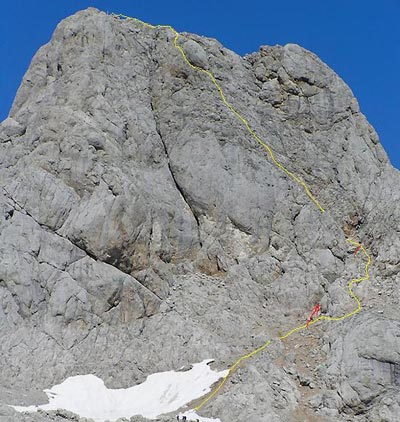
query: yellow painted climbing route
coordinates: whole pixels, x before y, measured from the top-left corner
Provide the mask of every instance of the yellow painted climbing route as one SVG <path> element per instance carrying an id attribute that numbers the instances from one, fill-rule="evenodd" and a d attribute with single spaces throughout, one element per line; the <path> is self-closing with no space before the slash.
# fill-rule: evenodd
<path id="1" fill-rule="evenodd" d="M 176 49 L 178 49 L 184 61 L 193 69 L 207 75 L 218 91 L 221 99 L 225 105 L 238 119 L 246 128 L 249 133 L 267 152 L 272 162 L 281 170 L 300 185 L 311 200 L 318 208 L 322 212 L 326 211 L 313 194 L 307 184 L 300 178 L 294 174 L 276 159 L 272 149 L 257 135 L 248 122 L 231 104 L 227 99 L 221 87 L 212 73 L 212 72 L 191 63 L 187 57 L 182 47 L 178 42 L 180 35 L 171 25 L 152 25 L 135 18 L 120 14 L 111 14 L 116 18 L 126 20 L 134 21 L 146 27 L 153 29 L 167 29 L 173 32 L 174 36 L 173 42 Z M 322 315 L 292 329 L 282 336 L 276 338 L 280 340 L 284 340 L 293 334 L 306 328 L 311 325 L 321 321 L 341 321 L 354 315 L 360 312 L 361 308 L 361 302 L 353 291 L 353 285 L 370 278 L 369 271 L 369 267 L 371 263 L 371 258 L 364 247 L 360 243 L 347 238 L 347 242 L 360 249 L 363 253 L 366 259 L 364 266 L 364 276 L 350 280 L 347 287 L 350 297 L 356 302 L 357 306 L 354 310 L 341 316 L 334 317 Z M 218 394 L 228 379 L 235 371 L 243 361 L 252 357 L 267 348 L 273 340 L 269 340 L 260 347 L 242 356 L 229 368 L 227 373 L 212 392 L 198 405 L 194 408 L 197 412 L 214 397 Z"/>
<path id="2" fill-rule="evenodd" d="M 174 45 L 180 52 L 185 62 L 192 68 L 207 75 L 218 90 L 221 99 L 228 109 L 243 123 L 250 134 L 267 152 L 273 163 L 291 178 L 302 186 L 309 197 L 315 204 L 321 212 L 325 211 L 319 202 L 311 192 L 310 188 L 308 186 L 304 181 L 294 174 L 275 158 L 275 156 L 270 146 L 263 141 L 254 131 L 250 126 L 248 122 L 228 101 L 221 87 L 218 83 L 212 72 L 198 66 L 192 64 L 187 57 L 182 47 L 178 44 L 179 34 L 171 25 L 152 25 L 135 18 L 130 17 L 120 14 L 113 14 L 114 17 L 134 21 L 152 29 L 158 29 L 163 28 L 171 30 L 175 36 L 173 41 Z"/>
<path id="3" fill-rule="evenodd" d="M 356 309 L 342 316 L 337 317 L 333 317 L 322 315 L 315 319 L 310 321 L 308 324 L 306 323 L 292 329 L 285 334 L 277 338 L 282 341 L 298 331 L 308 328 L 306 327 L 321 321 L 340 321 L 350 317 L 361 311 L 361 305 L 360 301 L 354 293 L 352 289 L 354 284 L 369 279 L 369 266 L 371 263 L 371 258 L 363 246 L 357 242 L 347 239 L 347 241 L 354 246 L 360 247 L 367 259 L 364 269 L 366 274 L 362 277 L 350 280 L 347 286 L 350 296 L 356 301 L 357 305 Z M 268 340 L 264 345 L 241 357 L 229 368 L 227 373 L 216 387 L 199 405 L 195 407 L 195 410 L 199 410 L 219 392 L 226 382 L 227 380 L 237 368 L 241 362 L 251 357 L 265 349 L 273 340 Z"/>

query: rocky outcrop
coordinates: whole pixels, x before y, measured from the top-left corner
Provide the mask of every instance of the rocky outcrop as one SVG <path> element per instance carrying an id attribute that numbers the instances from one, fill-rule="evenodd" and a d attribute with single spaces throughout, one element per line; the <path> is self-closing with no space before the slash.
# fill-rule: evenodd
<path id="1" fill-rule="evenodd" d="M 400 172 L 392 168 L 373 128 L 368 124 L 348 86 L 315 55 L 296 45 L 268 47 L 242 58 L 212 39 L 184 33 L 178 41 L 194 65 L 212 71 L 230 103 L 247 119 L 254 132 L 268 144 L 283 165 L 306 182 L 327 212 L 321 213 L 299 185 L 278 168 L 233 113 L 227 109 L 207 75 L 189 67 L 173 44 L 173 33 L 167 29 L 152 29 L 132 21 L 122 21 L 91 8 L 60 22 L 50 42 L 38 51 L 25 75 L 8 118 L 0 125 L 0 385 L 0 414 L 8 420 L 52 420 L 59 416 L 18 415 L 5 405 L 36 403 L 37 392 L 78 373 L 96 373 L 111 388 L 127 387 L 144 380 L 149 373 L 177 368 L 212 357 L 217 368 L 226 368 L 240 356 L 304 321 L 317 301 L 326 315 L 342 315 L 356 307 L 345 288 L 350 279 L 363 274 L 363 256 L 351 254 L 346 236 L 361 241 L 372 256 L 371 279 L 354 288 L 364 307 L 360 314 L 342 322 L 321 323 L 284 341 L 274 340 L 269 348 L 245 363 L 228 382 L 226 388 L 201 411 L 224 421 L 263 420 L 395 421 L 399 413 L 400 336 L 398 303 L 399 261 Z"/>

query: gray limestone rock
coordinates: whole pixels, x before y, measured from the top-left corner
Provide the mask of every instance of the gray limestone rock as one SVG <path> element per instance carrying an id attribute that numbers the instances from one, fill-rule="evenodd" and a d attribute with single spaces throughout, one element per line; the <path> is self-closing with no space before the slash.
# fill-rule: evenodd
<path id="1" fill-rule="evenodd" d="M 305 181 L 326 211 L 321 213 L 300 185 L 274 164 L 267 150 L 252 137 L 235 114 L 226 108 L 208 75 L 189 66 L 174 45 L 172 32 L 166 28 L 152 29 L 134 21 L 122 21 L 90 7 L 59 23 L 50 41 L 37 52 L 21 84 L 9 116 L 0 126 L 0 421 L 44 421 L 83 420 L 67 412 L 19 414 L 6 405 L 37 404 L 46 400 L 41 391 L 76 374 L 96 373 L 109 388 L 123 388 L 140 383 L 151 373 L 175 369 L 213 357 L 215 369 L 226 369 L 241 356 L 273 340 L 266 350 L 245 361 L 216 398 L 200 411 L 202 415 L 228 421 L 260 420 L 267 421 L 398 421 L 400 385 L 400 313 L 398 309 L 400 272 L 400 174 L 390 164 L 377 136 L 360 111 L 350 88 L 314 54 L 294 44 L 262 48 L 244 58 L 224 48 L 217 40 L 182 33 L 178 41 L 192 65 L 211 71 L 230 102 L 274 153 L 275 158 L 293 174 Z M 350 279 L 363 276 L 366 259 L 361 252 L 356 256 L 345 238 L 361 241 L 371 256 L 370 279 L 353 287 L 363 306 L 361 313 L 343 321 L 318 323 L 281 341 L 276 339 L 305 321 L 314 305 L 319 302 L 325 315 L 342 316 L 357 306 L 345 290 Z"/>
<path id="2" fill-rule="evenodd" d="M 197 42 L 191 39 L 189 39 L 183 43 L 183 48 L 185 55 L 188 59 L 190 63 L 201 68 L 206 69 L 208 68 L 207 54 L 203 47 Z"/>

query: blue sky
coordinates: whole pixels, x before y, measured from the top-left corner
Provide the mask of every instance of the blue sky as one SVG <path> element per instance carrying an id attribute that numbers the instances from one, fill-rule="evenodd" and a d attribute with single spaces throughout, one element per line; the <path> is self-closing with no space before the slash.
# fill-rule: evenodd
<path id="1" fill-rule="evenodd" d="M 63 18 L 79 10 L 92 6 L 105 11 L 127 14 L 154 24 L 170 24 L 180 31 L 186 31 L 217 38 L 227 47 L 241 54 L 256 51 L 260 45 L 296 43 L 316 53 L 347 82 L 357 97 L 362 111 L 376 129 L 393 165 L 400 169 L 400 141 L 398 135 L 400 123 L 400 26 L 400 0 L 291 0 L 249 0 L 245 1 L 207 0 L 122 0 L 118 1 L 50 0 L 13 0 L 2 2 L 0 17 L 0 121 L 6 117 L 17 89 L 33 55 L 40 46 L 48 41 L 57 23 Z"/>

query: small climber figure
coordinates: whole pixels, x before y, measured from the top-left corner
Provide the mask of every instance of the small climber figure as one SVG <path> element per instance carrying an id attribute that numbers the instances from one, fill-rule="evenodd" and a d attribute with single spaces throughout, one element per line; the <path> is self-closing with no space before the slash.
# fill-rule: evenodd
<path id="1" fill-rule="evenodd" d="M 356 255 L 359 251 L 361 248 L 361 244 L 360 246 L 359 244 L 355 250 L 354 255 Z"/>
<path id="2" fill-rule="evenodd" d="M 306 326 L 308 329 L 308 326 L 312 320 L 314 316 L 317 316 L 320 311 L 320 304 L 317 304 L 313 309 L 310 315 L 307 320 Z"/>

